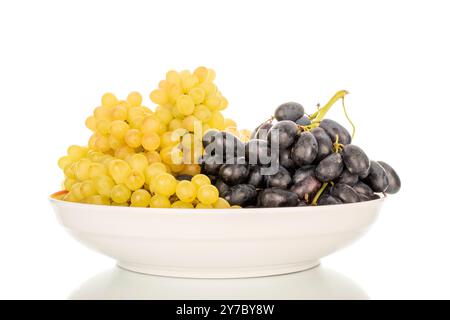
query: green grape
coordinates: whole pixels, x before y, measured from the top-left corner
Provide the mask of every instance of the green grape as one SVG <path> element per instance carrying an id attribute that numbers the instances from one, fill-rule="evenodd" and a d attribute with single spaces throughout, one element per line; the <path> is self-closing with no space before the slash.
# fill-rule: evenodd
<path id="1" fill-rule="evenodd" d="M 89 177 L 89 168 L 91 164 L 91 161 L 85 158 L 80 160 L 75 164 L 75 174 L 77 179 L 81 181 L 87 180 Z"/>
<path id="2" fill-rule="evenodd" d="M 142 133 L 137 129 L 131 129 L 129 130 L 128 130 L 125 136 L 125 140 L 126 144 L 132 148 L 138 148 L 141 144 L 142 137 Z"/>
<path id="3" fill-rule="evenodd" d="M 86 147 L 76 146 L 78 145 L 73 145 L 69 147 L 67 151 L 68 156 L 69 156 L 77 161 L 85 157 L 86 157 L 88 150 Z"/>
<path id="4" fill-rule="evenodd" d="M 175 178 L 171 174 L 167 173 L 160 173 L 155 177 L 154 186 L 154 192 L 161 195 L 166 196 L 170 196 L 175 193 L 177 185 L 177 182 Z"/>
<path id="5" fill-rule="evenodd" d="M 179 199 L 184 202 L 191 202 L 195 200 L 197 191 L 195 186 L 192 182 L 185 180 L 184 181 L 180 181 L 176 187 L 176 194 Z"/>
<path id="6" fill-rule="evenodd" d="M 166 167 L 163 163 L 159 162 L 155 162 L 155 163 L 150 164 L 144 171 L 147 185 L 148 183 L 149 185 L 153 177 L 157 176 L 158 174 L 167 172 L 167 168 Z"/>
<path id="7" fill-rule="evenodd" d="M 126 178 L 131 174 L 131 169 L 129 165 L 126 161 L 119 159 L 113 159 L 115 160 L 111 160 L 108 166 L 108 171 L 110 175 L 118 185 L 120 183 L 125 183 Z"/>
<path id="8" fill-rule="evenodd" d="M 88 170 L 88 175 L 90 179 L 92 179 L 98 176 L 102 176 L 106 175 L 108 171 L 105 165 L 101 163 L 97 163 L 93 162 L 94 163 L 90 163 Z"/>
<path id="9" fill-rule="evenodd" d="M 105 196 L 111 196 L 112 189 L 115 185 L 115 183 L 112 178 L 107 175 L 103 175 L 101 176 L 95 176 L 93 179 L 94 184 L 95 188 L 100 195 Z"/>
<path id="10" fill-rule="evenodd" d="M 227 200 L 224 199 L 219 197 L 217 201 L 213 204 L 214 208 L 219 209 L 223 209 L 230 208 L 230 205 Z"/>
<path id="11" fill-rule="evenodd" d="M 131 206 L 136 207 L 148 207 L 150 203 L 151 196 L 149 192 L 147 190 L 143 189 L 139 189 L 135 191 L 134 191 L 131 196 Z"/>
<path id="12" fill-rule="evenodd" d="M 143 173 L 139 171 L 133 170 L 130 175 L 126 178 L 125 183 L 128 188 L 133 191 L 134 191 L 141 188 L 144 185 L 145 181 L 145 177 Z"/>
<path id="13" fill-rule="evenodd" d="M 169 107 L 158 106 L 155 111 L 155 116 L 162 122 L 160 123 L 168 124 L 173 118 L 171 111 Z"/>
<path id="14" fill-rule="evenodd" d="M 60 169 L 63 169 L 69 165 L 71 165 L 75 160 L 75 159 L 69 156 L 62 156 L 58 161 L 58 167 L 59 165 Z"/>
<path id="15" fill-rule="evenodd" d="M 127 103 L 132 107 L 140 106 L 142 102 L 142 97 L 140 93 L 135 91 L 134 92 L 130 92 L 126 99 Z"/>
<path id="16" fill-rule="evenodd" d="M 93 181 L 91 180 L 86 180 L 81 183 L 80 190 L 84 198 L 87 198 L 96 194 L 97 194 L 97 192 Z"/>
<path id="17" fill-rule="evenodd" d="M 99 195 L 92 195 L 85 199 L 86 203 L 90 204 L 101 205 L 110 205 L 110 199 L 107 197 Z"/>
<path id="18" fill-rule="evenodd" d="M 197 105 L 201 104 L 204 100 L 206 95 L 204 89 L 200 87 L 194 87 L 196 88 L 192 88 L 189 92 L 189 95 L 195 104 Z"/>
<path id="19" fill-rule="evenodd" d="M 176 105 L 177 111 L 178 109 L 180 113 L 186 116 L 191 114 L 194 112 L 195 104 L 193 100 L 190 96 L 186 95 L 182 95 L 177 98 Z"/>
<path id="20" fill-rule="evenodd" d="M 115 106 L 118 102 L 118 100 L 114 94 L 110 93 L 106 93 L 102 96 L 101 100 L 102 106 L 107 107 L 111 107 Z"/>
<path id="21" fill-rule="evenodd" d="M 157 194 L 150 198 L 149 204 L 151 208 L 170 208 L 171 204 L 169 199 L 165 196 Z"/>
<path id="22" fill-rule="evenodd" d="M 147 150 L 150 151 L 158 149 L 158 148 L 160 145 L 160 138 L 158 134 L 151 132 L 146 134 L 145 134 L 142 139 L 142 145 L 146 151 Z"/>
<path id="23" fill-rule="evenodd" d="M 211 185 L 203 185 L 201 186 L 200 186 L 197 193 L 197 197 L 200 202 L 206 204 L 213 204 L 217 202 L 219 198 L 219 193 L 216 187 L 215 187 Z"/>
<path id="24" fill-rule="evenodd" d="M 73 199 L 74 199 L 77 201 L 82 201 L 84 198 L 83 194 L 81 190 L 81 182 L 76 182 L 78 183 L 73 184 L 70 191 L 72 195 Z"/>
<path id="25" fill-rule="evenodd" d="M 194 116 L 199 120 L 203 122 L 207 122 L 211 120 L 212 114 L 208 107 L 207 107 L 204 105 L 200 104 L 195 107 Z"/>
<path id="26" fill-rule="evenodd" d="M 209 177 L 203 174 L 196 174 L 191 180 L 191 181 L 196 187 L 198 190 L 201 186 L 206 185 L 210 185 L 211 183 Z"/>
<path id="27" fill-rule="evenodd" d="M 123 184 L 117 184 L 112 187 L 110 192 L 110 196 L 113 201 L 117 203 L 127 203 L 131 196 L 131 192 L 129 188 L 127 188 L 127 186 Z"/>
<path id="28" fill-rule="evenodd" d="M 143 153 L 139 153 L 137 154 L 133 154 L 127 161 L 131 168 L 140 172 L 144 172 L 144 171 L 148 165 L 148 161 L 146 155 L 143 154 Z"/>
<path id="29" fill-rule="evenodd" d="M 174 201 L 176 202 L 172 203 L 171 208 L 179 208 L 188 209 L 192 209 L 195 207 L 191 204 L 193 203 L 189 203 L 181 201 Z"/>

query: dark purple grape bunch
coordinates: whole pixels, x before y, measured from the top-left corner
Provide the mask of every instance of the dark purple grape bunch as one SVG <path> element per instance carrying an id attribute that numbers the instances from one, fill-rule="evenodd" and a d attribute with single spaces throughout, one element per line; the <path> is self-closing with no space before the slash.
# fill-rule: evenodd
<path id="1" fill-rule="evenodd" d="M 203 143 L 206 153 L 201 160 L 202 172 L 210 176 L 218 189 L 221 197 L 225 198 L 230 204 L 245 207 L 277 207 L 315 205 L 330 205 L 368 201 L 379 198 L 381 193 L 397 193 L 401 186 L 400 179 L 394 169 L 385 162 L 371 160 L 362 149 L 352 143 L 352 136 L 345 127 L 330 119 L 323 119 L 326 112 L 336 100 L 336 94 L 327 105 L 311 116 L 306 115 L 301 104 L 293 102 L 284 103 L 277 108 L 272 118 L 258 126 L 253 132 L 249 141 L 244 144 L 232 134 L 212 130 L 204 136 Z"/>

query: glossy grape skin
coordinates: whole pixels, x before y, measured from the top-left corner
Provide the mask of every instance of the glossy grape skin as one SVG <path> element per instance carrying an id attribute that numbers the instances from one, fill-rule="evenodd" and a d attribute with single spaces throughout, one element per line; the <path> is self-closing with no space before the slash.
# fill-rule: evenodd
<path id="1" fill-rule="evenodd" d="M 382 161 L 378 161 L 378 162 L 383 168 L 386 172 L 388 180 L 388 187 L 385 191 L 386 193 L 391 194 L 397 193 L 400 190 L 401 186 L 401 182 L 400 178 L 394 169 L 388 164 Z"/>
<path id="2" fill-rule="evenodd" d="M 223 197 L 230 188 L 230 186 L 228 185 L 220 179 L 217 179 L 215 183 L 215 187 L 218 189 L 220 197 Z"/>
<path id="3" fill-rule="evenodd" d="M 302 181 L 306 178 L 310 176 L 316 177 L 315 176 L 315 167 L 317 166 L 311 165 L 307 165 L 301 167 L 296 170 L 292 178 L 293 185 L 294 184 L 296 184 Z"/>
<path id="4" fill-rule="evenodd" d="M 339 137 L 339 143 L 346 145 L 351 143 L 351 136 L 347 129 L 335 121 L 330 119 L 323 119 L 320 124 L 319 127 L 324 129 L 329 136 L 333 143 L 336 141 L 336 135 L 340 136 Z"/>
<path id="5" fill-rule="evenodd" d="M 223 164 L 220 169 L 219 174 L 220 178 L 227 184 L 231 186 L 245 182 L 247 180 L 249 172 L 248 166 L 245 164 Z"/>
<path id="6" fill-rule="evenodd" d="M 354 190 L 360 195 L 362 195 L 370 199 L 372 198 L 374 193 L 372 189 L 366 184 L 364 182 L 358 181 L 353 187 Z"/>
<path id="7" fill-rule="evenodd" d="M 306 126 L 311 124 L 311 122 L 308 116 L 304 115 L 302 117 L 297 119 L 295 122 L 297 125 L 303 126 Z"/>
<path id="8" fill-rule="evenodd" d="M 247 183 L 248 184 L 250 184 L 256 187 L 256 188 L 260 188 L 264 186 L 265 182 L 265 175 L 262 175 L 261 171 L 261 167 L 256 165 L 252 165 L 254 166 L 250 166 L 249 171 L 250 171 L 248 176 Z"/>
<path id="9" fill-rule="evenodd" d="M 281 166 L 280 166 L 278 171 L 276 174 L 267 176 L 266 179 L 266 184 L 267 188 L 276 187 L 276 188 L 287 189 L 290 185 L 292 181 L 291 175 L 290 174 L 288 170 Z"/>
<path id="10" fill-rule="evenodd" d="M 241 157 L 245 155 L 245 146 L 243 142 L 238 138 L 236 136 L 229 132 L 222 132 L 223 140 L 223 150 L 225 155 L 224 159 L 231 157 Z"/>
<path id="11" fill-rule="evenodd" d="M 317 203 L 319 206 L 326 205 L 333 205 L 342 204 L 343 202 L 338 198 L 334 197 L 329 194 L 322 194 L 319 199 Z"/>
<path id="12" fill-rule="evenodd" d="M 370 160 L 362 149 L 355 145 L 348 144 L 344 146 L 342 154 L 345 166 L 350 173 L 355 174 L 361 177 L 366 177 L 369 171 L 370 165 Z"/>
<path id="13" fill-rule="evenodd" d="M 251 136 L 250 139 L 258 139 L 267 140 L 268 133 L 271 127 L 272 127 L 272 123 L 270 122 L 265 122 L 259 126 L 253 131 Z"/>
<path id="14" fill-rule="evenodd" d="M 203 147 L 205 148 L 212 143 L 217 140 L 222 140 L 223 137 L 220 131 L 214 129 L 210 129 L 203 135 L 202 139 Z"/>
<path id="15" fill-rule="evenodd" d="M 278 136 L 279 142 L 279 149 L 287 148 L 293 144 L 296 138 L 297 133 L 298 129 L 296 124 L 292 121 L 287 120 L 281 121 L 272 126 L 268 134 L 268 140 L 270 145 L 272 138 Z"/>
<path id="16" fill-rule="evenodd" d="M 321 161 L 317 166 L 315 170 L 315 174 L 319 181 L 324 182 L 328 182 L 335 179 L 340 176 L 344 168 L 344 165 L 342 157 L 340 153 L 333 153 Z"/>
<path id="17" fill-rule="evenodd" d="M 279 161 L 280 165 L 287 169 L 288 171 L 292 171 L 294 170 L 296 166 L 294 162 L 291 157 L 291 150 L 289 149 L 282 149 L 280 150 L 279 151 Z"/>
<path id="18" fill-rule="evenodd" d="M 301 132 L 300 136 L 294 145 L 291 150 L 291 157 L 297 166 L 301 166 L 311 164 L 316 158 L 318 151 L 318 144 L 316 139 L 312 133 L 308 132 Z"/>
<path id="19" fill-rule="evenodd" d="M 232 187 L 224 194 L 223 198 L 228 201 L 232 205 L 238 205 L 243 207 L 247 205 L 251 205 L 255 203 L 257 195 L 256 189 L 253 185 L 245 184 L 239 184 Z"/>
<path id="20" fill-rule="evenodd" d="M 262 207 L 290 207 L 297 206 L 299 200 L 297 195 L 293 192 L 287 190 L 276 188 L 267 188 L 260 192 L 258 199 L 258 205 Z"/>
<path id="21" fill-rule="evenodd" d="M 359 180 L 359 179 L 358 175 L 350 173 L 345 167 L 343 171 L 336 182 L 338 183 L 342 183 L 346 184 L 350 186 L 354 186 Z"/>
<path id="22" fill-rule="evenodd" d="M 333 144 L 330 138 L 323 128 L 318 127 L 313 129 L 312 128 L 311 132 L 316 139 L 316 140 L 318 144 L 318 152 L 316 157 L 316 161 L 318 162 L 322 160 L 333 152 Z"/>
<path id="23" fill-rule="evenodd" d="M 305 179 L 298 183 L 294 185 L 289 190 L 295 193 L 296 193 L 300 200 L 301 199 L 305 199 L 312 200 L 313 197 L 320 188 L 322 184 L 319 180 L 312 176 L 309 176 L 305 178 Z"/>
<path id="24" fill-rule="evenodd" d="M 220 168 L 223 163 L 223 159 L 220 157 L 213 155 L 204 155 L 199 161 L 199 163 L 201 167 L 201 172 L 208 175 L 217 175 L 219 172 Z"/>
<path id="25" fill-rule="evenodd" d="M 179 181 L 185 181 L 183 180 L 191 181 L 192 177 L 193 176 L 185 174 L 181 174 L 179 175 L 175 178 Z"/>
<path id="26" fill-rule="evenodd" d="M 302 105 L 298 103 L 294 102 L 289 102 L 281 104 L 275 111 L 275 115 L 274 113 L 275 118 L 279 121 L 288 120 L 295 121 L 300 118 L 304 115 L 304 109 Z"/>
<path id="27" fill-rule="evenodd" d="M 374 192 L 385 192 L 388 187 L 389 183 L 387 175 L 385 169 L 376 161 L 371 160 L 370 163 L 370 167 L 368 176 L 363 180 Z"/>
<path id="28" fill-rule="evenodd" d="M 336 198 L 338 198 L 344 202 L 345 203 L 352 203 L 359 202 L 360 198 L 357 192 L 351 187 L 345 184 L 337 184 L 331 188 L 331 195 Z"/>
<path id="29" fill-rule="evenodd" d="M 213 185 L 217 182 L 218 178 L 216 175 L 207 175 L 207 176 L 210 180 L 211 184 Z"/>
<path id="30" fill-rule="evenodd" d="M 252 165 L 257 164 L 263 163 L 268 164 L 270 157 L 270 153 L 271 151 L 269 146 L 267 140 L 257 139 L 250 139 L 245 145 L 245 157 L 247 162 Z"/>

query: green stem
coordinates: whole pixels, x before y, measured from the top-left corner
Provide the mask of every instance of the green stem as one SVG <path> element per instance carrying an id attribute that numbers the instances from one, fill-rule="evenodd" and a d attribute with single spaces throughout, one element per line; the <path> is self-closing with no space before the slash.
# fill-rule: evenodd
<path id="1" fill-rule="evenodd" d="M 317 205 L 317 202 L 323 192 L 327 186 L 328 184 L 328 182 L 324 182 L 326 183 L 323 183 L 321 187 L 314 197 L 312 202 L 311 205 Z"/>
<path id="2" fill-rule="evenodd" d="M 346 109 L 344 101 L 344 97 L 342 97 L 342 105 L 344 113 L 348 121 L 352 127 L 352 139 L 353 139 L 355 134 L 355 130 L 356 128 L 354 124 L 348 115 Z"/>
<path id="3" fill-rule="evenodd" d="M 348 91 L 344 90 L 339 90 L 327 103 L 327 104 L 322 107 L 319 108 L 316 112 L 311 115 L 310 120 L 312 121 L 312 125 L 311 125 L 313 128 L 318 126 L 319 125 L 321 120 L 325 117 L 326 114 L 334 104 L 336 102 L 340 99 L 343 99 L 345 95 L 349 93 Z"/>

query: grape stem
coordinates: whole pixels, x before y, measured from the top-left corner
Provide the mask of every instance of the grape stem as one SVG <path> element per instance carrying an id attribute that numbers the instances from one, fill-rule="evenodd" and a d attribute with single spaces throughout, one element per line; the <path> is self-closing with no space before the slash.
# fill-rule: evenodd
<path id="1" fill-rule="evenodd" d="M 312 205 L 316 206 L 317 204 L 317 202 L 323 192 L 327 186 L 328 184 L 328 182 L 324 182 L 319 190 L 316 194 L 311 204 Z"/>
<path id="2" fill-rule="evenodd" d="M 344 100 L 344 96 L 350 93 L 346 90 L 341 90 L 337 92 L 334 95 L 322 108 L 319 103 L 317 106 L 317 111 L 310 115 L 309 118 L 312 123 L 309 125 L 304 126 L 298 125 L 298 129 L 302 131 L 309 131 L 319 126 L 321 121 L 334 104 L 335 103 L 340 99 Z M 353 135 L 354 133 L 354 126 L 347 114 L 344 105 L 344 112 L 347 118 L 351 124 L 353 128 Z"/>

